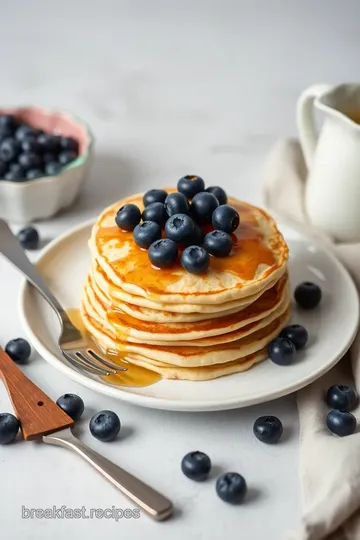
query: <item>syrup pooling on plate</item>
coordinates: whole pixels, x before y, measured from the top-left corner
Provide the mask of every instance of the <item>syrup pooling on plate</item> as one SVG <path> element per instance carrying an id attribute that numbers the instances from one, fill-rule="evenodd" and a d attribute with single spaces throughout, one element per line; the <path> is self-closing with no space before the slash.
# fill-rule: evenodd
<path id="1" fill-rule="evenodd" d="M 100 378 L 105 382 L 112 385 L 134 387 L 144 387 L 155 383 L 161 380 L 161 375 L 148 369 L 129 363 L 126 359 L 127 356 L 125 351 L 110 351 L 104 352 L 102 348 L 98 347 L 93 338 L 89 336 L 89 340 L 91 341 L 91 347 L 99 352 L 99 354 L 106 357 L 110 361 L 120 365 L 118 367 L 125 367 L 128 371 L 120 371 L 115 374 L 108 375 Z M 86 332 L 79 309 L 75 308 L 71 308 L 67 310 L 67 314 L 74 325 L 80 332 L 85 334 Z"/>
<path id="2" fill-rule="evenodd" d="M 96 240 L 105 259 L 110 263 L 116 274 L 118 269 L 123 282 L 135 285 L 144 291 L 147 296 L 156 300 L 159 294 L 168 285 L 174 284 L 184 276 L 184 272 L 178 261 L 173 267 L 159 269 L 152 266 L 149 260 L 147 251 L 139 248 L 133 240 L 133 233 L 124 231 L 115 226 L 105 226 L 105 223 L 113 221 L 112 210 L 103 219 L 101 228 L 96 232 Z M 208 273 L 213 274 L 224 272 L 232 273 L 242 281 L 246 282 L 254 279 L 259 266 L 268 269 L 264 276 L 271 273 L 277 265 L 273 252 L 277 245 L 266 245 L 254 212 L 246 205 L 238 201 L 231 202 L 240 215 L 240 224 L 236 231 L 231 235 L 233 242 L 233 248 L 231 253 L 228 257 L 220 258 L 212 257 Z M 122 254 L 118 261 L 107 259 L 104 248 L 110 238 L 112 251 L 118 251 Z M 126 267 L 126 274 L 120 271 Z M 210 232 L 204 228 L 203 233 Z M 202 292 L 193 294 L 201 296 Z M 206 294 L 212 294 L 208 290 Z"/>

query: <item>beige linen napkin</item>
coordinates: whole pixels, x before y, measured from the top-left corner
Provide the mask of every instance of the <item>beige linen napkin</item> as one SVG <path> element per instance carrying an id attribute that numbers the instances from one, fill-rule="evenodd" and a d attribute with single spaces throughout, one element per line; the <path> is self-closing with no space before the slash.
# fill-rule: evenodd
<path id="1" fill-rule="evenodd" d="M 298 530 L 288 537 L 292 540 L 360 540 L 360 430 L 351 436 L 339 438 L 328 432 L 325 422 L 328 409 L 324 401 L 324 393 L 333 384 L 346 384 L 355 385 L 360 392 L 360 333 L 358 333 L 349 355 L 343 358 L 330 372 L 308 387 L 298 392 L 297 398 L 300 422 L 300 471 L 303 500 L 303 513 L 301 525 Z M 264 201 L 267 208 L 274 211 L 288 222 L 300 225 L 329 246 L 348 269 L 360 291 L 360 244 L 336 244 L 320 231 L 313 229 L 306 218 L 303 203 L 303 195 L 307 172 L 299 143 L 294 139 L 279 142 L 269 156 L 265 171 Z M 360 421 L 360 411 L 355 411 L 355 415 Z"/>

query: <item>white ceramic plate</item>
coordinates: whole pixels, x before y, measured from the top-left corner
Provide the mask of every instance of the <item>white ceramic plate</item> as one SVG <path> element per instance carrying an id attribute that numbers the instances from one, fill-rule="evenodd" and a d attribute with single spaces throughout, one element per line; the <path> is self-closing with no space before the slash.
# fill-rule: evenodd
<path id="1" fill-rule="evenodd" d="M 164 380 L 144 388 L 110 386 L 96 377 L 80 373 L 67 364 L 57 352 L 57 343 L 59 324 L 53 311 L 34 289 L 25 283 L 21 289 L 20 304 L 21 319 L 34 346 L 47 361 L 74 380 L 98 392 L 142 406 L 169 410 L 196 411 L 222 410 L 247 406 L 277 398 L 295 391 L 309 384 L 330 369 L 343 355 L 351 344 L 357 330 L 359 318 L 359 302 L 355 287 L 347 272 L 331 253 L 311 239 L 289 228 L 280 226 L 288 242 L 290 249 L 289 269 L 292 287 L 303 281 L 312 281 L 319 284 L 323 292 L 322 304 L 314 311 L 306 313 L 295 310 L 293 320 L 304 325 L 308 329 L 310 337 L 307 348 L 298 354 L 297 362 L 290 366 L 282 367 L 275 365 L 270 361 L 265 361 L 245 372 L 205 382 L 195 382 Z M 90 264 L 90 256 L 87 243 L 92 223 L 87 222 L 52 242 L 44 251 L 38 263 L 39 269 L 54 293 L 66 308 L 79 306 L 82 285 Z"/>

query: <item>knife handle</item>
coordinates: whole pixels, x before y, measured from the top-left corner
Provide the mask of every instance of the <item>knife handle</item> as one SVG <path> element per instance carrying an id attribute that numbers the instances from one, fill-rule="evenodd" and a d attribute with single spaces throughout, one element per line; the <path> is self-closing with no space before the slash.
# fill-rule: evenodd
<path id="1" fill-rule="evenodd" d="M 85 460 L 124 494 L 156 520 L 161 521 L 166 519 L 171 516 L 173 509 L 171 501 L 143 482 L 96 452 L 75 437 L 70 429 L 66 429 L 43 437 L 43 441 L 48 444 L 57 445 L 71 449 Z"/>

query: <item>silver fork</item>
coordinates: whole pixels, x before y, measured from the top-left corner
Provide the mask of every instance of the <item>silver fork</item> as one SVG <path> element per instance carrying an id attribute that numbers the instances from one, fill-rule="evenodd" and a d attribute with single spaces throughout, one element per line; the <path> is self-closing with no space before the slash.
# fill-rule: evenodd
<path id="1" fill-rule="evenodd" d="M 127 371 L 126 367 L 121 367 L 105 358 L 102 354 L 90 347 L 90 343 L 82 333 L 74 326 L 66 312 L 59 302 L 52 293 L 41 276 L 38 273 L 35 267 L 30 261 L 6 222 L 0 219 L 0 253 L 4 255 L 14 266 L 24 274 L 28 281 L 32 284 L 55 311 L 59 319 L 61 326 L 61 333 L 58 342 L 59 348 L 62 354 L 68 361 L 72 365 L 78 369 L 100 376 L 114 374 L 118 371 Z"/>

